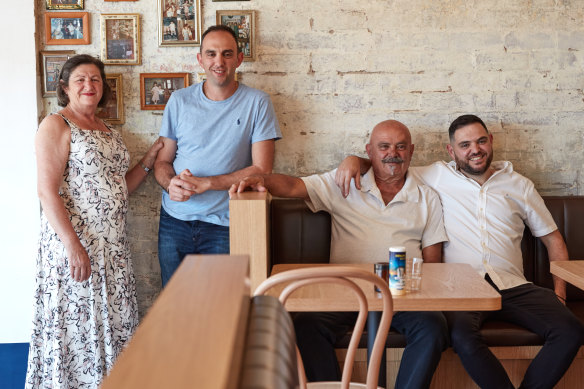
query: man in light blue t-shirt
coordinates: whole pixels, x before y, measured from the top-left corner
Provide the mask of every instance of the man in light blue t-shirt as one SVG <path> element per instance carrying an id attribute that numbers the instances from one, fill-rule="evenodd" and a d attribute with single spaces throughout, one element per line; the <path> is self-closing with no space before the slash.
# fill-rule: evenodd
<path id="1" fill-rule="evenodd" d="M 243 60 L 243 53 L 239 52 L 236 37 L 232 30 L 225 26 L 211 26 L 202 36 L 200 51 L 197 55 L 198 62 L 204 69 L 207 77 L 206 81 L 174 92 L 166 105 L 160 132 L 164 145 L 160 151 L 155 166 L 155 177 L 163 188 L 158 247 L 163 287 L 187 254 L 210 254 L 229 253 L 229 233 L 228 188 L 248 175 L 268 173 L 272 170 L 275 140 L 282 137 L 271 100 L 267 94 L 239 83 L 235 79 L 235 72 Z"/>

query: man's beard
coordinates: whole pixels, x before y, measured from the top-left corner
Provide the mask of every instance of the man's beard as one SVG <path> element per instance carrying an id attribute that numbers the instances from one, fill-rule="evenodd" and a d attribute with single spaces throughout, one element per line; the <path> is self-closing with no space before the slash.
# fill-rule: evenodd
<path id="1" fill-rule="evenodd" d="M 472 168 L 469 163 L 466 162 L 461 160 L 455 155 L 455 161 L 457 165 L 460 170 L 467 173 L 471 175 L 481 175 L 486 172 L 492 162 L 493 154 L 490 154 L 487 159 L 485 166 L 483 168 L 477 169 Z M 472 156 L 469 157 L 472 158 L 478 155 L 476 155 L 476 154 Z"/>

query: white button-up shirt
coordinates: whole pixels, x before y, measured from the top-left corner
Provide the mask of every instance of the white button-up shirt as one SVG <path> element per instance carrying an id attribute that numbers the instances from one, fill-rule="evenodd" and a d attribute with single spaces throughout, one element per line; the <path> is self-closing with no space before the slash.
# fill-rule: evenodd
<path id="1" fill-rule="evenodd" d="M 430 188 L 421 184 L 408 174 L 404 186 L 386 206 L 375 181 L 373 172 L 371 168 L 361 179 L 361 191 L 357 190 L 352 182 L 348 198 L 344 198 L 334 181 L 336 170 L 326 173 L 302 178 L 306 186 L 311 201 L 306 203 L 314 213 L 323 209 L 331 214 L 331 263 L 371 263 L 387 261 L 389 246 L 406 246 L 406 257 L 421 257 L 424 248 L 447 240 L 442 217 L 442 208 L 437 194 Z"/>
<path id="2" fill-rule="evenodd" d="M 495 172 L 482 186 L 458 170 L 454 161 L 448 163 L 441 161 L 425 167 L 410 168 L 410 173 L 437 192 L 442 202 L 445 226 L 449 240 L 444 246 L 444 261 L 469 263 L 483 276 L 487 273 L 499 289 L 506 289 L 527 283 L 523 273 L 523 265 L 521 244 L 525 223 L 535 237 L 543 236 L 555 231 L 557 227 L 550 213 L 530 180 L 515 172 L 510 162 L 501 161 L 492 163 Z"/>

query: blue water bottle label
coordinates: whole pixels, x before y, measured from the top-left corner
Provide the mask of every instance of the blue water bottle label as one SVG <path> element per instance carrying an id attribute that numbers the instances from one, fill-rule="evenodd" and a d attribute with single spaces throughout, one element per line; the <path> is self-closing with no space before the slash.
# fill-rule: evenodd
<path id="1" fill-rule="evenodd" d="M 391 292 L 395 295 L 401 295 L 406 293 L 405 283 L 406 252 L 405 247 L 404 247 L 390 247 L 389 252 L 389 285 Z"/>

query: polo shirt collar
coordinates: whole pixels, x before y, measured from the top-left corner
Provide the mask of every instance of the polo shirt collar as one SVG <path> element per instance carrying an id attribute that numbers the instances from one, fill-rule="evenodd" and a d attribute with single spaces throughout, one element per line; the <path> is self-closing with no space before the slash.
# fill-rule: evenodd
<path id="1" fill-rule="evenodd" d="M 418 202 L 420 198 L 420 194 L 418 188 L 418 183 L 414 177 L 408 173 L 406 173 L 406 179 L 403 187 L 390 202 L 389 205 L 395 202 Z M 375 179 L 372 167 L 367 172 L 361 179 L 361 192 L 369 193 L 379 199 L 383 203 L 382 197 L 380 191 L 375 182 Z"/>

